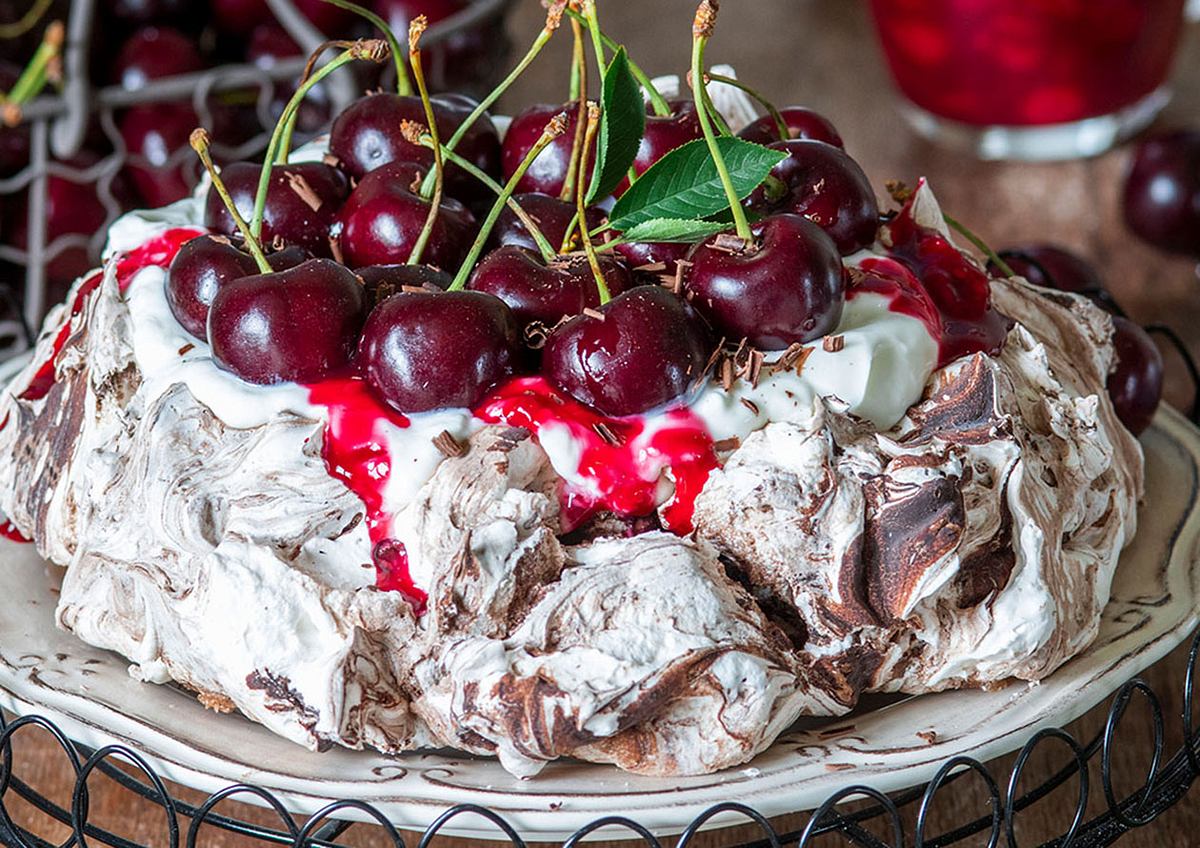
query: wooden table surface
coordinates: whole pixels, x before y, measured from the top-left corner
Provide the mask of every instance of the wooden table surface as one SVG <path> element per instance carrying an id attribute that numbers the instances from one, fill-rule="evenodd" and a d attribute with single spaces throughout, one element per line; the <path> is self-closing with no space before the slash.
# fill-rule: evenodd
<path id="1" fill-rule="evenodd" d="M 893 110 L 893 95 L 859 0 L 727 0 L 708 58 L 736 65 L 741 76 L 782 104 L 799 103 L 816 108 L 835 121 L 853 154 L 877 186 L 894 177 L 911 183 L 922 174 L 930 179 L 945 208 L 996 247 L 1032 240 L 1052 240 L 1079 250 L 1096 261 L 1120 302 L 1139 322 L 1163 321 L 1179 329 L 1195 350 L 1200 348 L 1200 283 L 1194 263 L 1166 257 L 1132 239 L 1120 222 L 1118 198 L 1127 149 L 1087 161 L 1058 164 L 983 164 L 932 146 L 911 135 Z M 629 47 L 631 55 L 653 74 L 685 71 L 694 0 L 601 0 L 604 27 Z M 142 844 L 167 845 L 161 812 L 131 799 L 102 778 L 92 782 L 93 819 Z M 70 803 L 65 764 L 51 742 L 40 734 L 26 734 L 16 740 L 17 772 L 59 803 Z M 1148 828 L 1130 834 L 1119 844 L 1131 847 L 1200 845 L 1200 795 L 1193 794 Z M 564 99 L 569 39 L 564 30 L 506 101 L 513 104 Z M 1176 66 L 1176 97 L 1161 121 L 1165 124 L 1200 121 L 1200 29 L 1192 25 Z M 1117 792 L 1124 794 L 1141 785 L 1150 756 L 1145 709 L 1133 706 L 1114 767 Z M 1075 784 L 1070 783 L 1021 815 L 1018 833 L 1022 845 L 1035 844 L 1065 828 L 1074 805 Z M 1179 744 L 1179 714 L 1187 651 L 1178 650 L 1143 675 L 1162 697 L 1168 715 L 1168 749 Z M 929 835 L 987 811 L 982 793 L 957 785 L 937 799 Z M 511 29 L 520 45 L 538 30 L 542 13 L 535 0 L 520 0 Z M 1168 398 L 1179 406 L 1190 402 L 1190 388 L 1177 361 L 1168 355 Z M 45 838 L 60 840 L 66 833 L 18 802 L 13 811 L 20 821 L 34 824 Z M 1080 738 L 1090 738 L 1103 723 L 1103 711 L 1095 711 L 1069 727 Z M 356 827 L 347 834 L 347 844 L 382 845 L 377 833 Z M 1030 782 L 1066 761 L 1037 756 L 1029 769 Z M 200 844 L 218 846 L 251 845 L 209 829 Z M 732 841 L 729 834 L 702 836 L 694 845 L 714 846 Z M 996 773 L 1006 778 L 1012 757 L 996 762 Z M 803 826 L 804 816 L 780 822 L 782 827 Z M 1093 771 L 1093 798 L 1101 796 L 1097 773 Z M 465 841 L 441 840 L 437 844 L 463 846 Z M 259 812 L 239 810 L 267 822 Z"/>

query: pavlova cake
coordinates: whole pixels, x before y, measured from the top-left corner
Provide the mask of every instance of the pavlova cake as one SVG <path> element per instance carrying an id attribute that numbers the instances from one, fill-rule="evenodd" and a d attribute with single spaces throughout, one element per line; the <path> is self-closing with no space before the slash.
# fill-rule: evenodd
<path id="1" fill-rule="evenodd" d="M 598 50 L 604 85 L 596 103 L 579 84 L 566 106 L 528 108 L 499 131 L 482 102 L 424 94 L 417 22 L 396 93 L 369 94 L 338 117 L 330 136 L 291 154 L 289 117 L 321 71 L 300 86 L 262 165 L 228 162 L 191 200 L 122 218 L 110 229 L 106 262 L 49 315 L 30 362 L 11 382 L 0 405 L 0 512 L 50 561 L 66 568 L 56 620 L 83 640 L 122 654 L 146 683 L 178 682 L 214 710 L 237 711 L 299 744 L 399 751 L 441 746 L 494 757 L 522 777 L 560 756 L 609 763 L 640 774 L 701 774 L 748 761 L 802 716 L 838 716 L 869 692 L 920 692 L 1043 678 L 1094 639 L 1121 549 L 1134 534 L 1143 455 L 1104 391 L 1113 360 L 1111 319 L 1087 300 L 989 270 L 961 248 L 924 182 L 881 214 L 875 193 L 827 120 L 798 107 L 755 117 L 737 79 L 703 64 L 717 3 L 703 1 L 694 24 L 693 89 L 670 80 L 652 86 L 620 47 L 606 52 L 592 2 L 577 7 L 554 4 L 529 60 L 568 13 Z M 383 43 L 360 42 L 327 65 L 384 57 Z M 193 144 L 211 169 L 202 131 Z"/>

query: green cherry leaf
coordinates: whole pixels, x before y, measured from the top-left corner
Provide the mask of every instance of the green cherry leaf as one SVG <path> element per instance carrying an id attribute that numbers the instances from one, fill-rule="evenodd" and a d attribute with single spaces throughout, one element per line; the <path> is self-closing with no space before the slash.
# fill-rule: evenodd
<path id="1" fill-rule="evenodd" d="M 608 66 L 603 79 L 602 107 L 598 137 L 596 159 L 587 198 L 588 203 L 611 194 L 634 163 L 644 132 L 646 113 L 642 91 L 631 70 L 625 49 L 621 46 Z"/>
<path id="2" fill-rule="evenodd" d="M 729 203 L 716 167 L 704 140 L 693 140 L 669 152 L 640 176 L 617 201 L 610 214 L 610 224 L 615 229 L 626 231 L 639 224 L 657 218 L 693 220 L 717 214 L 728 208 Z M 787 156 L 786 152 L 775 150 L 734 137 L 719 137 L 716 141 L 739 198 L 744 198 L 760 185 L 775 165 Z"/>
<path id="3" fill-rule="evenodd" d="M 627 242 L 686 243 L 697 242 L 723 231 L 731 229 L 732 225 L 725 222 L 664 218 L 656 218 L 639 223 L 621 233 L 621 240 Z"/>

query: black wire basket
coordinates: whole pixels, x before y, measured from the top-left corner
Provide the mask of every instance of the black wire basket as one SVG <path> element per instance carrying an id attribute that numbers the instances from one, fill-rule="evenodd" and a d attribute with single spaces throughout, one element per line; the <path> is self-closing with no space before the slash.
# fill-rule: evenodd
<path id="1" fill-rule="evenodd" d="M 798 829 L 783 831 L 752 808 L 734 801 L 714 805 L 695 818 L 673 844 L 680 848 L 691 843 L 712 818 L 733 814 L 745 818 L 755 833 L 748 838 L 741 834 L 721 843 L 728 848 L 808 848 L 825 835 L 840 834 L 843 843 L 871 848 L 932 847 L 966 844 L 1018 845 L 1016 830 L 1023 812 L 1071 780 L 1079 784 L 1068 829 L 1043 843 L 1044 848 L 1096 848 L 1113 844 L 1128 832 L 1147 825 L 1184 798 L 1200 772 L 1200 740 L 1193 719 L 1200 630 L 1192 638 L 1181 696 L 1182 746 L 1169 754 L 1166 750 L 1167 717 L 1160 696 L 1139 677 L 1126 682 L 1110 700 L 1102 730 L 1085 743 L 1060 728 L 1045 728 L 1028 738 L 1007 774 L 966 755 L 946 759 L 928 785 L 888 795 L 869 786 L 849 784 L 828 798 Z M 448 808 L 421 834 L 401 832 L 370 804 L 350 798 L 333 802 L 304 820 L 293 819 L 283 802 L 267 790 L 248 784 L 229 785 L 196 804 L 179 799 L 137 750 L 117 744 L 94 750 L 71 741 L 53 721 L 35 714 L 15 718 L 0 714 L 0 843 L 15 848 L 56 848 L 54 844 L 16 821 L 12 804 L 17 797 L 72 831 L 64 846 L 102 845 L 117 848 L 143 848 L 89 820 L 89 780 L 98 771 L 140 799 L 122 811 L 123 817 L 166 815 L 166 843 L 152 848 L 196 847 L 206 826 L 237 835 L 249 845 L 342 846 L 349 831 L 372 830 L 369 845 L 426 846 L 456 819 L 478 816 L 492 823 L 498 844 L 527 845 L 515 828 L 500 815 L 473 804 Z M 15 766 L 14 738 L 33 727 L 49 733 L 65 753 L 75 777 L 69 809 L 50 800 L 20 776 Z M 1112 777 L 1118 730 L 1135 698 L 1145 702 L 1153 738 L 1148 775 L 1141 786 L 1120 799 Z M 976 791 L 982 785 L 988 813 L 935 836 L 928 833 L 933 805 L 938 795 Z M 665 843 L 632 818 L 606 816 L 581 827 L 562 844 L 569 847 L 599 836 L 657 848 Z M 1067 763 L 1031 789 L 1019 789 L 1032 757 L 1046 747 L 1064 748 L 1070 753 Z M 278 816 L 281 826 L 270 826 L 218 812 L 222 803 L 240 800 L 271 808 Z M 1099 813 L 1087 819 L 1088 804 L 1099 794 L 1102 804 Z M 856 799 L 863 801 L 851 812 L 842 805 Z M 349 815 L 374 824 L 355 823 L 340 817 Z"/>
<path id="2" fill-rule="evenodd" d="M 0 242 L 0 360 L 25 348 L 48 308 L 61 298 L 75 274 L 54 273 L 68 257 L 83 269 L 97 265 L 109 226 L 130 205 L 122 201 L 122 178 L 127 166 L 158 172 L 177 173 L 192 186 L 200 177 L 195 155 L 185 141 L 162 158 L 151 159 L 128 151 L 117 121 L 123 110 L 149 104 L 190 104 L 201 127 L 221 127 L 218 97 L 232 92 L 254 103 L 251 127 L 240 129 L 237 145 L 222 144 L 221 132 L 214 133 L 214 156 L 220 162 L 254 157 L 264 151 L 277 117 L 272 111 L 280 87 L 297 80 L 307 60 L 301 55 L 264 68 L 249 64 L 229 64 L 199 72 L 152 80 L 133 91 L 116 85 L 97 87 L 89 77 L 89 47 L 101 13 L 95 0 L 71 0 L 67 16 L 63 63 L 64 84 L 60 93 L 43 95 L 22 108 L 22 125 L 6 132 L 28 133 L 29 163 L 12 175 L 0 179 L 0 205 L 10 210 L 25 205 L 17 223 L 25 228 L 21 245 Z M 490 89 L 510 47 L 502 25 L 513 0 L 473 0 L 463 10 L 431 26 L 421 41 L 430 59 L 430 85 L 480 93 Z M 52 236 L 47 233 L 47 184 L 51 178 L 93 186 L 105 210 L 105 220 L 93 233 Z M 362 93 L 362 83 L 351 73 L 338 71 L 323 83 L 327 103 L 307 128 L 307 135 L 322 131 L 322 118 L 332 117 Z M 277 19 L 306 54 L 326 40 L 288 0 L 266 0 Z M 466 73 L 451 73 L 439 59 L 439 46 L 451 46 L 468 33 L 485 31 Z M 74 159 L 86 145 L 111 152 L 84 164 Z"/>

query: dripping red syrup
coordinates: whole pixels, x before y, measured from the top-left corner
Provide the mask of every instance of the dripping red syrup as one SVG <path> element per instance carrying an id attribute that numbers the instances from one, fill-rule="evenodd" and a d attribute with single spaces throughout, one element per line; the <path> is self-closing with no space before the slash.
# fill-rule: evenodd
<path id="1" fill-rule="evenodd" d="M 418 614 L 424 612 L 427 596 L 411 579 L 407 554 L 402 542 L 389 536 L 392 516 L 385 510 L 383 491 L 391 472 L 391 461 L 383 435 L 379 431 L 380 422 L 387 421 L 400 428 L 409 427 L 409 420 L 376 399 L 360 377 L 350 376 L 327 380 L 308 386 L 310 401 L 329 410 L 323 448 L 325 464 L 330 474 L 341 481 L 364 502 L 366 527 L 373 546 L 372 558 L 376 573 L 376 587 L 385 591 L 398 591 L 408 599 Z"/>
<path id="2" fill-rule="evenodd" d="M 4 520 L 0 525 L 0 536 L 11 541 L 24 544 L 32 541 L 23 535 L 10 521 Z"/>
<path id="3" fill-rule="evenodd" d="M 890 309 L 924 321 L 939 349 L 937 367 L 942 367 L 961 357 L 975 353 L 998 354 L 1014 322 L 992 307 L 989 275 L 966 258 L 941 232 L 917 225 L 913 212 L 914 196 L 887 225 L 892 245 L 888 252 L 890 258 L 868 258 L 860 264 L 861 274 L 854 274 L 849 298 L 859 289 L 892 295 Z"/>
<path id="4" fill-rule="evenodd" d="M 119 290 L 123 293 L 136 274 L 147 266 L 167 267 L 184 243 L 201 234 L 203 230 L 192 228 L 172 228 L 153 238 L 137 248 L 116 258 L 116 274 Z M 42 399 L 48 394 L 56 379 L 56 360 L 69 339 L 74 321 L 82 312 L 92 294 L 99 288 L 103 278 L 103 271 L 96 271 L 86 278 L 77 290 L 67 318 L 58 331 L 53 344 L 51 354 L 39 367 L 26 388 L 18 397 L 22 400 L 33 401 Z"/>
<path id="5" fill-rule="evenodd" d="M 565 427 L 579 451 L 578 475 L 583 481 L 563 481 L 561 490 L 563 531 L 567 533 L 602 508 L 621 516 L 638 516 L 653 513 L 662 499 L 663 476 L 669 474 L 674 482 L 674 491 L 660 507 L 663 528 L 682 535 L 691 531 L 695 500 L 718 462 L 713 441 L 701 419 L 684 406 L 664 413 L 661 424 L 651 427 L 643 417 L 610 419 L 553 389 L 542 377 L 517 378 L 500 387 L 474 413 L 484 422 L 527 428 L 540 440 L 551 427 Z"/>

